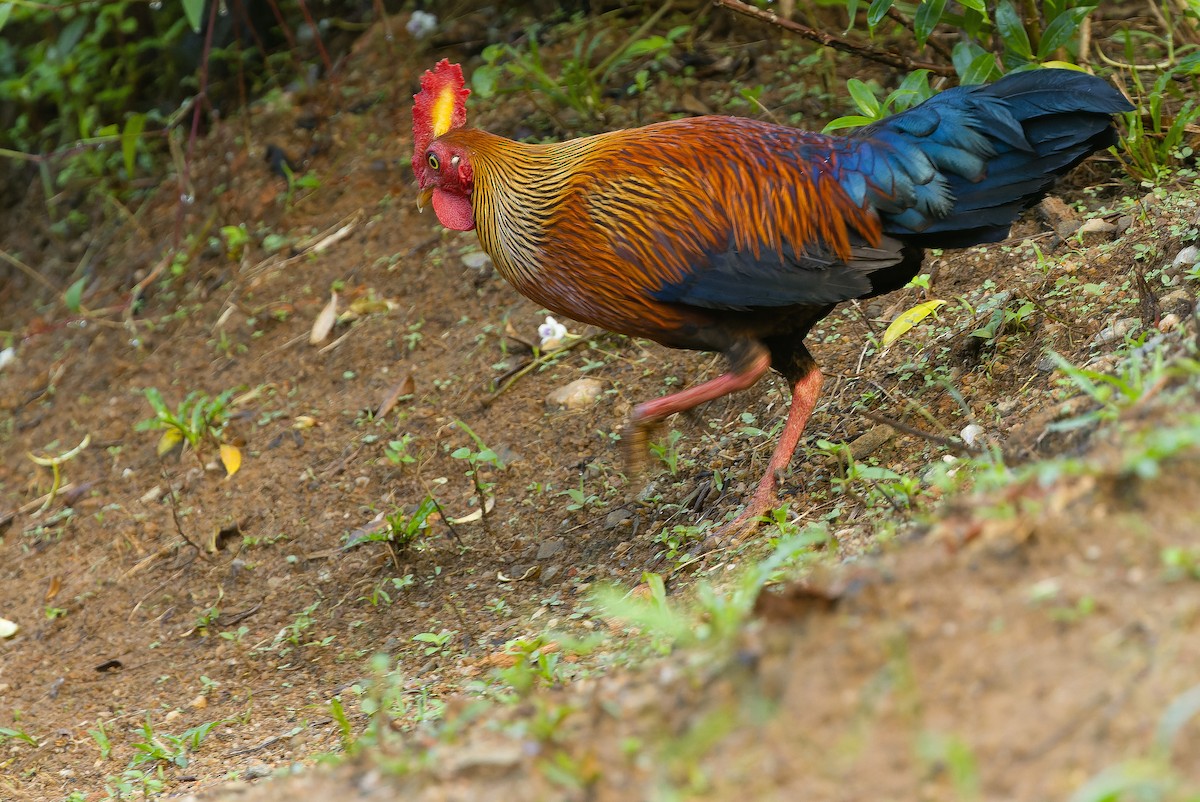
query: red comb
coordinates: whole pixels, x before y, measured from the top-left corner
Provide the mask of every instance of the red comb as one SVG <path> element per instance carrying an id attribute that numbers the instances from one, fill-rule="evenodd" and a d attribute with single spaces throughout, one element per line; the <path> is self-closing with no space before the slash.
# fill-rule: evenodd
<path id="1" fill-rule="evenodd" d="M 455 128 L 462 127 L 466 122 L 465 101 L 471 91 L 466 88 L 461 66 L 442 59 L 433 70 L 426 70 L 421 79 L 421 91 L 414 95 L 413 118 L 414 149 L 413 164 L 415 170 L 430 142 L 435 138 Z"/>

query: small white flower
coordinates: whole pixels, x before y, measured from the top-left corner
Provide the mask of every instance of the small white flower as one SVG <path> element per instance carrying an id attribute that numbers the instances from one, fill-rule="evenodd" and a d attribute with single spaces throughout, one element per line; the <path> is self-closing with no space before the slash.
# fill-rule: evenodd
<path id="1" fill-rule="evenodd" d="M 567 336 L 568 332 L 565 326 L 560 323 L 553 317 L 547 316 L 544 323 L 538 327 L 538 333 L 540 340 L 540 346 L 544 351 L 554 347 L 560 344 L 563 338 Z"/>
<path id="2" fill-rule="evenodd" d="M 436 30 L 438 23 L 438 18 L 433 14 L 420 10 L 415 10 L 412 15 L 406 26 L 408 33 L 415 38 L 420 39 L 424 38 Z"/>

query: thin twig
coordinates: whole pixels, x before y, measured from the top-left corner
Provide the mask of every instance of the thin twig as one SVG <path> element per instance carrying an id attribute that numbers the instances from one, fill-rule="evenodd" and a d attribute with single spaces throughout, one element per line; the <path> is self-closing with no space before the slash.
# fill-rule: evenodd
<path id="1" fill-rule="evenodd" d="M 931 443 L 959 453 L 967 454 L 976 453 L 962 442 L 956 439 L 943 437 L 921 429 L 908 425 L 897 420 L 880 414 L 864 410 L 861 414 L 866 418 L 880 424 L 886 425 L 904 433 L 923 439 Z"/>
<path id="2" fill-rule="evenodd" d="M 902 54 L 856 43 L 845 38 L 809 27 L 780 17 L 773 11 L 760 9 L 738 0 L 714 0 L 714 4 L 781 28 L 826 47 L 849 53 L 899 69 L 910 71 L 923 68 L 938 76 L 951 77 L 955 74 L 953 66 L 914 60 Z"/>
<path id="3" fill-rule="evenodd" d="M 56 287 L 38 272 L 4 250 L 0 250 L 0 258 L 14 267 L 28 277 L 41 284 L 56 296 L 60 296 L 64 293 Z"/>

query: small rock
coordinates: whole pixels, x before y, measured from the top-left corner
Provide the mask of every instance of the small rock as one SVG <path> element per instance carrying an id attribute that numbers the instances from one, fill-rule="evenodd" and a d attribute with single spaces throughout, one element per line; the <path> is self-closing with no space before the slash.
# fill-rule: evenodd
<path id="1" fill-rule="evenodd" d="M 462 255 L 462 261 L 463 265 L 472 269 L 480 270 L 490 265 L 492 261 L 491 257 L 487 254 L 481 251 L 477 251 Z"/>
<path id="2" fill-rule="evenodd" d="M 1128 334 L 1134 331 L 1141 326 L 1141 318 L 1133 317 L 1120 319 L 1100 330 L 1091 340 L 1088 347 L 1097 347 L 1121 340 Z"/>
<path id="3" fill-rule="evenodd" d="M 254 763 L 247 767 L 242 774 L 243 778 L 249 780 L 258 779 L 270 776 L 272 772 L 271 766 L 261 763 Z"/>
<path id="4" fill-rule="evenodd" d="M 552 583 L 561 572 L 561 567 L 557 565 L 552 565 L 543 569 L 539 576 L 539 582 L 544 585 Z"/>
<path id="5" fill-rule="evenodd" d="M 1084 244 L 1095 244 L 1113 239 L 1117 231 L 1117 226 L 1101 218 L 1093 218 L 1086 221 L 1079 227 L 1078 232 Z"/>
<path id="6" fill-rule="evenodd" d="M 1109 374 L 1116 370 L 1117 365 L 1120 360 L 1117 355 L 1110 353 L 1095 358 L 1085 363 L 1083 367 L 1087 370 L 1095 373 L 1104 374 Z"/>
<path id="7" fill-rule="evenodd" d="M 867 431 L 849 444 L 850 453 L 856 459 L 862 459 L 874 453 L 894 437 L 896 433 L 892 427 L 885 424 L 880 424 Z"/>
<path id="8" fill-rule="evenodd" d="M 604 388 L 602 383 L 596 379 L 586 378 L 581 378 L 551 392 L 546 399 L 547 404 L 572 409 L 582 408 L 594 402 L 601 394 Z"/>
<path id="9" fill-rule="evenodd" d="M 542 542 L 538 548 L 536 559 L 543 560 L 553 557 L 562 552 L 565 548 L 565 540 L 562 538 L 552 538 Z"/>
<path id="10" fill-rule="evenodd" d="M 164 721 L 169 723 L 177 720 L 183 716 L 182 712 L 177 709 L 173 709 L 167 713 L 164 717 Z"/>
<path id="11" fill-rule="evenodd" d="M 976 423 L 972 423 L 962 429 L 959 436 L 968 447 L 973 446 L 985 433 L 984 428 Z"/>
<path id="12" fill-rule="evenodd" d="M 1190 292 L 1184 289 L 1179 289 L 1162 296 L 1159 300 L 1159 307 L 1164 315 L 1173 314 L 1182 317 L 1191 313 L 1195 305 L 1195 301 Z"/>
<path id="13" fill-rule="evenodd" d="M 1048 352 L 1039 358 L 1035 365 L 1035 369 L 1042 373 L 1051 373 L 1058 368 L 1058 363 L 1051 357 Z"/>
<path id="14" fill-rule="evenodd" d="M 604 520 L 603 527 L 606 529 L 614 529 L 630 520 L 633 516 L 632 511 L 626 508 L 619 508 L 609 513 Z"/>
<path id="15" fill-rule="evenodd" d="M 1122 236 L 1133 226 L 1134 219 L 1131 215 L 1123 215 L 1116 220 L 1116 232 L 1117 236 Z"/>
<path id="16" fill-rule="evenodd" d="M 1169 313 L 1162 317 L 1158 324 L 1159 331 L 1166 333 L 1177 327 L 1181 324 L 1182 320 L 1179 316 L 1173 313 Z"/>
<path id="17" fill-rule="evenodd" d="M 1172 262 L 1172 266 L 1187 268 L 1200 262 L 1200 250 L 1194 245 L 1189 245 L 1181 250 L 1175 257 Z"/>
<path id="18" fill-rule="evenodd" d="M 436 762 L 438 773 L 447 777 L 465 773 L 503 775 L 506 771 L 520 762 L 523 756 L 521 742 L 509 742 L 498 739 L 489 743 L 480 743 L 461 746 L 441 754 Z"/>
<path id="19" fill-rule="evenodd" d="M 1038 210 L 1059 236 L 1065 239 L 1081 227 L 1082 223 L 1078 219 L 1074 212 L 1067 204 L 1057 197 L 1050 196 L 1042 200 Z"/>

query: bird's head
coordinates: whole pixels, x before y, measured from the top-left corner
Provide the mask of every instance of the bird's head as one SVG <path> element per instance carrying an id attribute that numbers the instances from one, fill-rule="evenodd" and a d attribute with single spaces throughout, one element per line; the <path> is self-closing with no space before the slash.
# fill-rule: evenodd
<path id="1" fill-rule="evenodd" d="M 440 137 L 466 124 L 465 101 L 470 92 L 466 87 L 460 66 L 443 59 L 434 69 L 424 73 L 421 80 L 421 91 L 414 95 L 413 118 L 414 149 L 412 167 L 420 188 L 419 207 L 431 199 L 440 223 L 455 230 L 472 230 L 475 226 L 471 203 L 473 175 L 468 149 Z"/>

